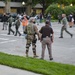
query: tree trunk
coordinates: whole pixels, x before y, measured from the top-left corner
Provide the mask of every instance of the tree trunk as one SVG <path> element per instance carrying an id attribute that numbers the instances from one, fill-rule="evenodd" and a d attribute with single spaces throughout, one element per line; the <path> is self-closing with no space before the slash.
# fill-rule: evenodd
<path id="1" fill-rule="evenodd" d="M 10 10 L 10 1 L 12 0 L 6 0 L 5 5 L 5 13 L 11 13 Z"/>
<path id="2" fill-rule="evenodd" d="M 27 15 L 30 15 L 31 14 L 32 4 L 32 0 L 28 0 L 29 5 L 28 3 L 26 10 Z"/>

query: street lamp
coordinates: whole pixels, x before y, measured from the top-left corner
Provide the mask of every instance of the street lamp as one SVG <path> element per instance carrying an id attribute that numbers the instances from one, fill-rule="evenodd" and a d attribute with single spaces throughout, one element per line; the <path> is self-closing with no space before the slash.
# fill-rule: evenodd
<path id="1" fill-rule="evenodd" d="M 71 6 L 73 6 L 72 2 L 70 5 Z"/>
<path id="2" fill-rule="evenodd" d="M 22 2 L 23 8 L 23 12 L 24 14 L 24 9 L 25 3 L 24 1 Z"/>
<path id="3" fill-rule="evenodd" d="M 24 0 L 22 3 L 23 7 L 25 4 Z"/>

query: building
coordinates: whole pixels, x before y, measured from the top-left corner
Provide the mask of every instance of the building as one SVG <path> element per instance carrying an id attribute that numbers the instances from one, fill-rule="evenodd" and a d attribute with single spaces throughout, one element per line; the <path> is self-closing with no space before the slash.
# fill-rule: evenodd
<path id="1" fill-rule="evenodd" d="M 43 6 L 40 4 L 36 4 L 33 9 L 35 9 L 37 15 L 38 14 L 43 12 Z"/>
<path id="2" fill-rule="evenodd" d="M 14 0 L 11 2 L 6 3 L 4 0 L 0 0 L 0 14 L 5 13 L 5 12 L 8 13 L 24 13 L 26 10 L 26 6 L 22 4 L 23 3 L 19 0 Z"/>

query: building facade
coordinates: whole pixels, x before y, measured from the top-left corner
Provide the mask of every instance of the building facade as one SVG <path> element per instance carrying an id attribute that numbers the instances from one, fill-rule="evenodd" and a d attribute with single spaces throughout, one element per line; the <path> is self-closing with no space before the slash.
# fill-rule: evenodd
<path id="1" fill-rule="evenodd" d="M 19 0 L 14 0 L 11 2 L 6 2 L 8 3 L 4 2 L 6 1 L 0 0 L 0 14 L 7 13 L 22 13 L 26 12 L 26 6 L 22 4 L 23 3 Z"/>

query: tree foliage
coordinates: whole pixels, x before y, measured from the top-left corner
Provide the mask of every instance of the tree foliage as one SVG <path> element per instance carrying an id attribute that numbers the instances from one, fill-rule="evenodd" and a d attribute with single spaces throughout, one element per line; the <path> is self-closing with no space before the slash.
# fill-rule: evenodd
<path id="1" fill-rule="evenodd" d="M 59 9 L 57 4 L 53 4 L 51 5 L 47 8 L 45 12 L 46 14 L 49 13 L 51 14 L 53 18 L 57 18 L 57 14 L 58 15 L 63 13 L 63 11 L 60 7 Z"/>

